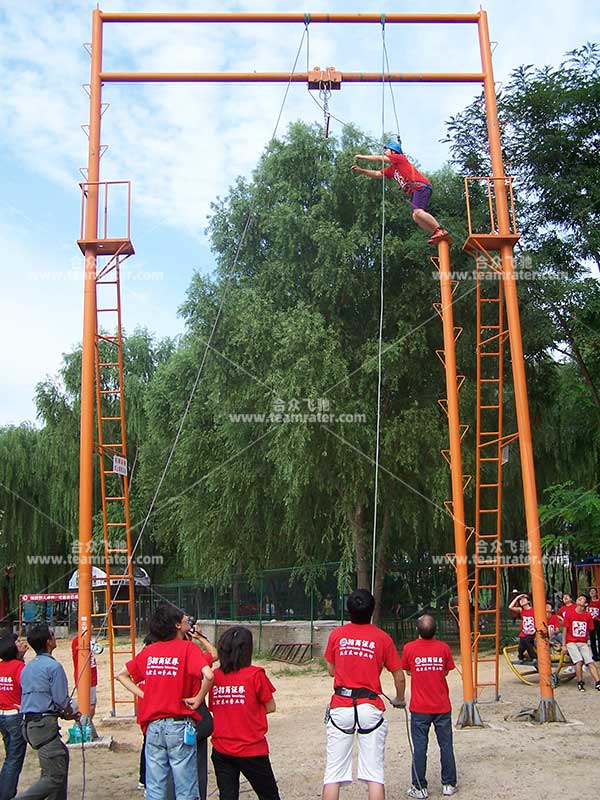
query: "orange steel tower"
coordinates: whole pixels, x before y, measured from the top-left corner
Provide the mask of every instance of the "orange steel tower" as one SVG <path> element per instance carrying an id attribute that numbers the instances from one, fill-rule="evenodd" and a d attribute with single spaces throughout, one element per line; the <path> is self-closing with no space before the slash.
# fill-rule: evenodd
<path id="1" fill-rule="evenodd" d="M 476 73 L 348 73 L 335 71 L 336 83 L 368 82 L 483 83 L 492 171 L 491 179 L 497 225 L 493 232 L 470 232 L 466 247 L 489 257 L 491 251 L 499 253 L 506 317 L 506 332 L 510 345 L 531 575 L 536 625 L 541 697 L 538 715 L 541 722 L 562 719 L 550 682 L 550 665 L 545 612 L 545 593 L 531 435 L 518 304 L 512 254 L 518 236 L 511 227 L 499 130 L 487 15 L 483 10 L 473 14 L 317 14 L 105 13 L 99 10 L 93 11 L 88 168 L 84 228 L 80 245 L 85 255 L 85 270 L 81 413 L 79 634 L 82 654 L 79 693 L 81 711 L 89 711 L 89 665 L 86 657 L 91 623 L 91 565 L 85 559 L 91 548 L 94 435 L 94 388 L 97 321 L 96 290 L 98 257 L 103 254 L 120 257 L 128 254 L 117 245 L 112 251 L 107 233 L 98 237 L 100 178 L 102 86 L 114 82 L 245 82 L 318 83 L 323 74 L 318 69 L 310 73 L 206 73 L 104 72 L 102 65 L 102 41 L 104 24 L 130 23 L 225 24 L 230 23 L 363 24 L 469 24 L 477 27 L 482 70 Z M 450 446 L 445 455 L 451 470 L 452 498 L 448 506 L 454 527 L 464 703 L 458 724 L 479 725 L 474 682 L 467 559 L 467 528 L 464 517 L 464 489 L 466 478 L 462 475 L 461 443 L 466 427 L 460 423 L 458 393 L 462 379 L 456 372 L 455 339 L 457 335 L 452 312 L 452 287 L 448 242 L 439 243 L 437 264 L 443 301 L 440 306 L 444 336 L 443 362 L 446 373 L 446 399 L 442 405 L 448 416 Z M 478 426 L 478 450 L 493 448 L 491 438 Z M 501 466 L 495 473 L 497 505 L 499 519 L 501 496 Z M 122 438 L 112 445 L 124 445 L 124 417 L 121 411 Z M 479 492 L 484 488 L 483 472 L 478 471 Z M 499 567 L 493 567 L 496 596 Z M 103 462 L 109 445 L 100 443 Z M 484 507 L 479 505 L 479 519 Z M 493 535 L 499 537 L 498 525 Z M 501 370 L 497 382 L 500 388 Z"/>
<path id="2" fill-rule="evenodd" d="M 453 296 L 458 283 L 451 281 L 449 242 L 443 239 L 438 245 L 438 257 L 431 260 L 439 271 L 441 296 L 441 303 L 433 305 L 442 320 L 444 349 L 436 352 L 445 369 L 446 381 L 446 398 L 438 402 L 448 418 L 449 436 L 449 449 L 441 452 L 450 467 L 452 499 L 445 504 L 453 522 L 455 552 L 449 557 L 455 568 L 457 580 L 458 614 L 463 690 L 463 704 L 457 722 L 458 727 L 483 726 L 476 704 L 471 648 L 470 603 L 468 570 L 467 533 L 464 508 L 464 491 L 472 476 L 463 475 L 462 465 L 461 442 L 469 426 L 460 424 L 459 391 L 464 381 L 464 375 L 457 375 L 455 344 L 462 331 L 461 327 L 455 327 L 453 316 Z"/>

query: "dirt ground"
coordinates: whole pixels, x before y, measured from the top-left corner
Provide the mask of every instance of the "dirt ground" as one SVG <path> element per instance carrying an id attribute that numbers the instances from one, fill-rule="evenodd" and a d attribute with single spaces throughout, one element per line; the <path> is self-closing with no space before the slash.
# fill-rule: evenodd
<path id="1" fill-rule="evenodd" d="M 479 705 L 486 728 L 455 731 L 455 747 L 461 796 L 479 800 L 512 796 L 529 800 L 546 800 L 548 795 L 569 796 L 575 789 L 598 786 L 600 782 L 600 760 L 595 756 L 600 734 L 600 692 L 595 692 L 588 674 L 585 694 L 578 692 L 574 680 L 556 690 L 556 698 L 569 723 L 538 726 L 527 722 L 506 721 L 505 717 L 525 708 L 538 707 L 539 690 L 520 683 L 504 663 L 501 684 L 501 701 Z M 261 661 L 276 687 L 277 712 L 269 718 L 271 758 L 283 799 L 320 798 L 325 748 L 323 717 L 333 684 L 318 661 L 298 668 L 275 662 Z M 143 793 L 137 790 L 139 754 L 142 737 L 136 723 L 103 724 L 102 719 L 109 716 L 110 698 L 107 655 L 98 656 L 100 680 L 96 724 L 100 735 L 113 735 L 112 750 L 86 750 L 86 800 L 103 800 L 117 797 L 121 800 L 141 800 Z M 388 797 L 402 797 L 410 783 L 410 757 L 403 711 L 391 709 L 387 713 L 389 724 L 386 757 L 386 789 Z M 82 756 L 80 747 L 72 750 L 69 780 L 69 798 L 80 798 L 82 794 Z M 428 774 L 430 796 L 441 796 L 438 750 L 432 733 Z M 37 756 L 29 749 L 19 786 L 22 791 L 38 777 Z M 455 670 L 449 678 L 455 719 L 463 701 L 460 677 Z M 55 655 L 65 666 L 70 679 L 72 675 L 69 643 L 61 640 Z M 350 798 L 366 797 L 365 788 L 356 782 L 343 790 L 342 797 Z M 391 679 L 386 673 L 382 689 L 391 696 L 394 688 Z M 209 773 L 209 792 L 216 797 L 214 775 Z M 62 724 L 64 739 L 71 723 Z"/>

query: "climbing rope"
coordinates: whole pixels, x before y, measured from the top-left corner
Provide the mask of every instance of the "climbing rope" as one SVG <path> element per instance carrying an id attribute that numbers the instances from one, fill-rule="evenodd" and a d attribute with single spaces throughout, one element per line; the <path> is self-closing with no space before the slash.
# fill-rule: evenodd
<path id="1" fill-rule="evenodd" d="M 394 116 L 396 125 L 397 139 L 399 144 L 401 143 L 400 130 L 399 122 L 396 107 L 393 85 L 391 81 L 388 82 Z M 383 38 L 383 50 L 385 62 L 386 69 L 388 73 L 390 72 L 389 61 L 388 57 L 386 44 L 384 36 Z"/>
<path id="2" fill-rule="evenodd" d="M 380 445 L 382 375 L 382 353 L 384 306 L 384 254 L 385 232 L 385 178 L 382 182 L 381 206 L 382 210 L 381 229 L 380 274 L 380 300 L 378 342 L 378 372 L 375 464 L 373 523 L 372 561 L 371 582 L 371 593 L 374 594 L 375 590 L 376 555 L 379 482 L 379 467 Z M 385 142 L 385 20 L 382 14 L 382 90 L 381 113 L 381 143 Z"/>

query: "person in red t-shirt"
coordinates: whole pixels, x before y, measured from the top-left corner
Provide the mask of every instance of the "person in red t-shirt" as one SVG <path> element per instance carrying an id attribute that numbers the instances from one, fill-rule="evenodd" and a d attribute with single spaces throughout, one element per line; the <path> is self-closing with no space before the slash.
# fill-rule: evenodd
<path id="1" fill-rule="evenodd" d="M 433 724 L 440 749 L 442 792 L 443 796 L 451 796 L 457 792 L 457 776 L 452 737 L 451 705 L 446 675 L 455 667 L 449 646 L 435 637 L 437 627 L 435 618 L 429 614 L 423 614 L 417 621 L 418 638 L 405 644 L 402 652 L 401 665 L 411 676 L 411 697 L 409 706 L 411 715 L 411 736 L 413 744 L 414 756 L 411 770 L 413 783 L 407 793 L 409 797 L 424 800 L 428 797 L 426 769 L 429 730 Z"/>
<path id="2" fill-rule="evenodd" d="M 554 613 L 552 603 L 548 601 L 546 605 L 547 622 L 549 639 L 551 645 L 557 644 L 558 645 L 562 645 L 562 637 L 560 631 L 562 620 L 558 615 Z"/>
<path id="3" fill-rule="evenodd" d="M 329 637 L 325 653 L 329 673 L 334 679 L 334 691 L 326 715 L 327 759 L 324 778 L 323 800 L 338 800 L 341 783 L 352 782 L 352 752 L 355 732 L 358 732 L 358 756 L 357 779 L 368 783 L 368 800 L 384 800 L 384 760 L 387 722 L 384 718 L 385 705 L 379 696 L 382 692 L 380 676 L 384 667 L 393 674 L 396 696 L 391 704 L 404 708 L 405 680 L 397 650 L 390 636 L 370 622 L 375 605 L 373 595 L 365 589 L 357 589 L 349 595 L 346 605 L 351 622 L 333 630 Z"/>
<path id="4" fill-rule="evenodd" d="M 387 178 L 395 180 L 411 200 L 412 216 L 415 223 L 422 229 L 431 235 L 428 243 L 436 244 L 441 240 L 448 237 L 448 231 L 440 226 L 437 220 L 426 210 L 432 194 L 432 188 L 428 179 L 414 167 L 402 152 L 401 144 L 394 142 L 388 142 L 384 148 L 383 155 L 365 154 L 357 154 L 354 158 L 367 161 L 382 162 L 390 166 L 375 170 L 365 169 L 357 165 L 350 167 L 354 171 L 372 178 Z"/>
<path id="5" fill-rule="evenodd" d="M 563 620 L 563 626 L 565 630 L 564 643 L 562 649 L 564 653 L 568 653 L 575 666 L 578 690 L 582 692 L 586 690 L 583 678 L 583 664 L 585 663 L 595 683 L 595 689 L 600 691 L 600 676 L 596 667 L 588 641 L 589 632 L 593 624 L 593 617 L 587 610 L 588 598 L 584 595 L 579 595 L 574 606 L 570 607 L 565 613 Z"/>
<path id="6" fill-rule="evenodd" d="M 217 647 L 220 666 L 215 671 L 215 680 L 209 696 L 210 708 L 214 721 L 212 760 L 218 787 L 220 800 L 238 800 L 240 772 L 247 779 L 260 800 L 279 800 L 279 792 L 269 757 L 269 748 L 266 736 L 268 728 L 267 715 L 276 711 L 274 696 L 275 688 L 267 676 L 263 668 L 252 665 L 253 640 L 251 631 L 245 627 L 236 625 L 224 632 L 220 638 Z"/>
<path id="7" fill-rule="evenodd" d="M 594 660 L 595 661 L 600 661 L 600 600 L 598 594 L 598 589 L 594 587 L 589 588 L 590 599 L 588 606 L 588 612 L 593 616 L 594 624 L 590 631 L 590 643 Z"/>
<path id="8" fill-rule="evenodd" d="M 97 665 L 94 653 L 90 645 L 89 662 L 91 675 L 90 682 L 90 709 L 89 722 L 91 726 L 92 734 L 92 739 L 98 739 L 98 735 L 93 722 L 93 718 L 96 710 L 97 694 L 98 674 Z M 74 668 L 74 685 L 77 686 L 79 677 L 78 672 L 78 658 L 79 638 L 77 634 L 73 639 L 71 645 L 72 657 Z M 73 707 L 76 711 L 76 703 L 72 702 Z"/>
<path id="9" fill-rule="evenodd" d="M 564 618 L 565 612 L 569 609 L 574 607 L 573 601 L 571 595 L 565 592 L 562 596 L 562 604 L 557 611 L 557 615 L 562 619 Z"/>
<path id="10" fill-rule="evenodd" d="M 172 773 L 176 797 L 197 798 L 199 794 L 194 721 L 200 718 L 195 709 L 203 702 L 213 682 L 213 672 L 199 648 L 192 642 L 184 639 L 191 627 L 182 610 L 168 604 L 157 606 L 149 622 L 150 633 L 156 641 L 139 652 L 116 677 L 122 685 L 143 701 L 138 710 L 138 719 L 145 734 L 146 788 L 146 800 L 164 800 L 169 773 Z M 143 683 L 143 690 L 138 684 Z"/>
<path id="11" fill-rule="evenodd" d="M 18 646 L 16 634 L 9 633 L 0 640 L 0 733 L 4 741 L 5 751 L 5 759 L 0 772 L 0 798 L 8 800 L 16 795 L 18 783 L 26 752 L 26 743 L 22 731 L 23 717 L 19 711 L 21 700 L 20 675 L 25 666 L 23 656 L 26 649 Z"/>
<path id="12" fill-rule="evenodd" d="M 512 600 L 508 607 L 512 611 L 520 618 L 521 625 L 519 635 L 518 658 L 519 663 L 525 663 L 524 656 L 526 652 L 533 663 L 537 667 L 537 656 L 535 645 L 536 628 L 535 624 L 534 611 L 529 598 L 527 594 L 520 594 Z"/>

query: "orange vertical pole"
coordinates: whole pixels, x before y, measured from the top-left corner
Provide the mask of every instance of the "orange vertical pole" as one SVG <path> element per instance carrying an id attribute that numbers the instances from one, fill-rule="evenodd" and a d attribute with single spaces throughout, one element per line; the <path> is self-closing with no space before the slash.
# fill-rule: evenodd
<path id="1" fill-rule="evenodd" d="M 100 151 L 101 87 L 100 75 L 102 64 L 102 25 L 101 12 L 97 10 L 93 11 L 92 34 L 88 166 L 88 189 L 85 220 L 84 239 L 88 244 L 85 249 L 85 264 L 81 391 L 80 456 L 79 541 L 78 577 L 78 633 L 79 637 L 78 658 L 78 705 L 82 714 L 90 715 L 90 643 L 92 620 L 92 537 L 94 454 L 94 383 L 95 361 L 96 301 L 96 271 L 97 255 L 96 246 L 88 243 L 97 239 L 98 214 L 98 190 Z"/>
<path id="2" fill-rule="evenodd" d="M 545 590 L 534 463 L 518 299 L 514 270 L 512 244 L 502 244 L 500 248 L 503 276 L 518 430 L 526 523 L 528 539 L 533 602 L 537 634 L 536 639 L 540 679 L 540 705 L 538 710 L 539 722 L 560 721 L 564 718 L 555 700 L 551 681 L 551 666 L 545 607 Z M 502 155 L 487 14 L 483 9 L 480 13 L 478 28 L 482 67 L 484 75 L 484 90 L 490 153 L 495 189 L 498 229 L 500 237 L 511 233 L 503 160 Z"/>
<path id="3" fill-rule="evenodd" d="M 445 369 L 452 496 L 452 512 L 454 533 L 458 604 L 459 632 L 461 657 L 463 695 L 463 705 L 457 721 L 459 727 L 482 725 L 474 699 L 473 667 L 471 649 L 471 624 L 468 585 L 468 571 L 463 478 L 461 450 L 459 405 L 455 347 L 455 331 L 453 317 L 453 305 L 450 272 L 449 243 L 443 239 L 438 245 Z"/>

